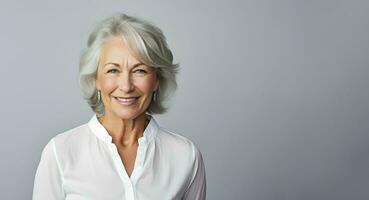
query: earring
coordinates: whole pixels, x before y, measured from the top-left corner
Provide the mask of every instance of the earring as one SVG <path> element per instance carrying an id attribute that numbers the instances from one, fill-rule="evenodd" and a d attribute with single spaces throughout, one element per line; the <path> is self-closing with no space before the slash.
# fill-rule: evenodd
<path id="1" fill-rule="evenodd" d="M 100 90 L 97 90 L 97 94 L 98 98 L 97 96 L 97 102 L 95 103 L 99 103 L 101 101 L 101 97 Z"/>
<path id="2" fill-rule="evenodd" d="M 157 99 L 157 91 L 154 91 L 153 94 L 153 100 L 156 101 Z"/>

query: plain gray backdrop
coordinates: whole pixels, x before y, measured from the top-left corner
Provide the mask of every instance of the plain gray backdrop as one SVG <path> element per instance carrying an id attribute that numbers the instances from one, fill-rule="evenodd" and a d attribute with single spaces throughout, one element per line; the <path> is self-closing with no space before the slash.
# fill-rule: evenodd
<path id="1" fill-rule="evenodd" d="M 179 87 L 170 104 L 170 112 L 156 117 L 161 126 L 190 138 L 200 149 L 205 160 L 207 179 L 207 199 L 214 200 L 323 200 L 369 199 L 369 193 L 369 38 L 369 2 L 352 0 L 256 0 L 234 1 L 219 0 L 155 1 L 102 1 L 97 0 L 61 1 L 9 1 L 0 2 L 1 104 L 1 130 L 0 200 L 20 200 L 31 199 L 35 172 L 44 146 L 55 135 L 85 123 L 92 117 L 92 112 L 82 97 L 78 82 L 78 66 L 80 52 L 86 44 L 88 35 L 97 22 L 117 12 L 123 12 L 149 20 L 161 28 L 166 35 L 175 59 L 182 66 L 178 78 Z"/>

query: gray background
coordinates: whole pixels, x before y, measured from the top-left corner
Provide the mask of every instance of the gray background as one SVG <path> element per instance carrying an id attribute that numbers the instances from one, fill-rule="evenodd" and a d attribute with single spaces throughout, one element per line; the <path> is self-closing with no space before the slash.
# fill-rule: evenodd
<path id="1" fill-rule="evenodd" d="M 326 199 L 369 199 L 369 94 L 368 89 L 369 79 L 369 26 L 368 1 L 299 0 L 291 1 L 262 0 L 246 1 L 111 1 L 86 0 L 82 1 L 0 1 L 1 103 L 1 132 L 0 199 L 6 200 L 11 199 L 23 200 L 31 198 L 35 171 L 43 148 L 51 137 L 88 121 L 93 114 L 82 98 L 78 83 L 78 65 L 80 52 L 86 43 L 87 36 L 97 22 L 117 11 L 121 11 L 150 20 L 162 28 L 174 53 L 175 60 L 181 64 L 181 71 L 178 77 L 179 88 L 172 100 L 170 112 L 157 118 L 160 124 L 168 129 L 181 134 L 193 140 L 203 153 L 207 173 L 208 199 L 214 200 L 233 199 L 267 200 Z"/>

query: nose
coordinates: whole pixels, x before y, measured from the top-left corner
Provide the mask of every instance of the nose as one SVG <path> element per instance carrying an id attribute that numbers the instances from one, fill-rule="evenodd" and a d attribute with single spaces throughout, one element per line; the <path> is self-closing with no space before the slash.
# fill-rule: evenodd
<path id="1" fill-rule="evenodd" d="M 122 73 L 122 75 L 119 81 L 119 89 L 124 92 L 127 93 L 131 92 L 134 88 L 134 84 L 133 84 L 130 76 L 129 73 Z"/>

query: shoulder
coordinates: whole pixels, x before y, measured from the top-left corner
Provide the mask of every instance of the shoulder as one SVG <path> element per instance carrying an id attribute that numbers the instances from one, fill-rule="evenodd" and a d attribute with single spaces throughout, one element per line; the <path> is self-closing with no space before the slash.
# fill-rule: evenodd
<path id="1" fill-rule="evenodd" d="M 173 156 L 177 158 L 180 158 L 187 162 L 191 163 L 195 162 L 200 158 L 201 160 L 201 152 L 193 141 L 186 137 L 181 134 L 175 133 L 173 132 L 160 127 L 156 137 L 160 148 L 165 152 L 171 156 Z"/>
<path id="2" fill-rule="evenodd" d="M 86 146 L 83 144 L 87 144 L 92 138 L 90 129 L 87 123 L 82 125 L 81 125 L 65 131 L 60 133 L 59 133 L 52 138 L 51 138 L 50 142 L 52 142 L 54 146 L 55 153 L 58 154 L 62 157 L 64 157 L 62 155 L 69 153 L 67 152 L 72 152 L 76 153 L 80 150 L 82 150 Z"/>
<path id="3" fill-rule="evenodd" d="M 157 139 L 158 139 L 160 143 L 166 144 L 166 146 L 169 145 L 169 147 L 174 147 L 184 149 L 188 149 L 192 150 L 195 146 L 193 142 L 189 139 L 186 137 L 182 135 L 168 130 L 161 127 L 160 127 L 158 132 L 157 135 Z"/>
<path id="4" fill-rule="evenodd" d="M 85 145 L 81 145 L 89 136 L 89 127 L 86 125 L 88 124 L 84 124 L 79 126 L 57 134 L 49 140 L 42 150 L 41 160 L 48 160 L 47 162 L 51 161 L 55 162 L 59 164 L 66 156 L 69 152 L 73 152 L 74 156 L 77 151 L 76 150 L 80 149 Z"/>
<path id="5" fill-rule="evenodd" d="M 83 124 L 83 125 L 78 126 L 60 133 L 59 133 L 52 138 L 55 142 L 56 143 L 60 145 L 67 145 L 85 138 L 86 136 L 87 138 L 90 131 L 89 128 L 87 124 Z"/>

